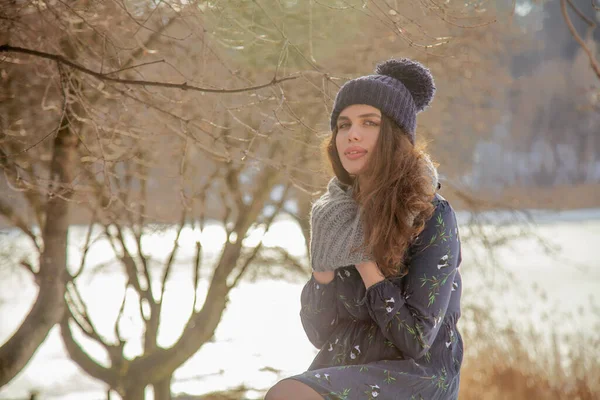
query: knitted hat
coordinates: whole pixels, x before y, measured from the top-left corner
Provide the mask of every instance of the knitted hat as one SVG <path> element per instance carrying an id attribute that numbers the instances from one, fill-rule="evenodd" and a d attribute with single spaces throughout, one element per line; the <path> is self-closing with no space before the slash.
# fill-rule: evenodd
<path id="1" fill-rule="evenodd" d="M 410 141 L 414 144 L 416 127 L 416 114 L 424 109 L 430 104 L 435 92 L 435 85 L 430 71 L 421 64 L 406 58 L 400 59 L 391 59 L 376 65 L 375 74 L 360 77 L 346 82 L 340 89 L 335 99 L 331 117 L 331 130 L 333 131 L 337 123 L 337 119 L 342 110 L 353 104 L 365 104 L 378 108 L 384 114 L 396 122 L 409 136 Z"/>

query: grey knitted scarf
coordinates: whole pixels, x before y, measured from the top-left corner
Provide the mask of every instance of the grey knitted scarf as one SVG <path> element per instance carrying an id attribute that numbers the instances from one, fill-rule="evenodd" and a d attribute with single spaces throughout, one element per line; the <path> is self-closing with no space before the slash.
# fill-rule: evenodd
<path id="1" fill-rule="evenodd" d="M 328 184 L 326 193 L 313 203 L 310 218 L 310 254 L 312 269 L 316 271 L 329 271 L 341 267 L 357 264 L 374 259 L 367 248 L 363 247 L 364 231 L 361 219 L 361 210 L 358 204 L 352 197 L 352 188 L 341 183 L 337 177 L 333 177 Z M 434 189 L 438 188 L 438 172 L 428 156 L 422 158 L 424 172 L 430 175 Z M 352 249 L 358 250 L 352 253 Z"/>

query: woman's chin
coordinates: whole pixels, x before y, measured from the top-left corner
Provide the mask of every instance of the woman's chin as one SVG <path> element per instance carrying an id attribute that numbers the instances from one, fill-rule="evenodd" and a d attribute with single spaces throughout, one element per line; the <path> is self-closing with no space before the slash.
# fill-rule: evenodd
<path id="1" fill-rule="evenodd" d="M 355 169 L 350 172 L 350 175 L 354 175 L 352 176 L 357 177 L 360 175 L 364 172 L 362 168 L 360 169 Z"/>
<path id="2" fill-rule="evenodd" d="M 344 166 L 344 168 L 348 173 L 349 175 L 354 176 L 355 176 L 360 174 L 363 168 L 363 166 L 361 165 L 351 165 L 349 166 Z"/>

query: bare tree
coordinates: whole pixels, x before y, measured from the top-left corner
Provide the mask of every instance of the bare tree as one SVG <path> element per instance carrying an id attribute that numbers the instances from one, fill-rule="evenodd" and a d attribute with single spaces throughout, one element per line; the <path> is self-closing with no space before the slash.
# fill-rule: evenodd
<path id="1" fill-rule="evenodd" d="M 275 78 L 265 84 L 233 89 L 202 88 L 185 82 L 178 84 L 140 79 L 114 78 L 115 73 L 123 74 L 138 68 L 133 62 L 156 42 L 168 35 L 165 31 L 175 24 L 160 24 L 156 29 L 144 28 L 129 11 L 125 3 L 104 4 L 68 2 L 55 2 L 44 4 L 26 2 L 17 7 L 10 3 L 2 8 L 2 22 L 11 44 L 1 44 L 0 51 L 4 53 L 3 83 L 7 94 L 8 106 L 3 107 L 0 158 L 0 162 L 6 178 L 5 186 L 8 190 L 0 202 L 0 213 L 10 223 L 29 237 L 38 253 L 38 259 L 31 257 L 21 260 L 21 265 L 32 273 L 39 288 L 39 294 L 33 307 L 17 331 L 0 349 L 0 386 L 10 381 L 27 363 L 52 327 L 63 318 L 65 286 L 71 278 L 67 270 L 67 239 L 69 224 L 73 222 L 70 212 L 96 181 L 94 167 L 99 165 L 105 173 L 117 165 L 130 144 L 118 145 L 124 138 L 139 137 L 134 127 L 128 130 L 105 114 L 115 107 L 114 97 L 120 95 L 138 104 L 143 104 L 145 99 L 132 96 L 119 88 L 103 88 L 104 82 L 140 87 L 145 92 L 149 86 L 207 93 L 235 93 L 260 89 L 280 82 Z M 128 48 L 119 37 L 109 34 L 123 21 L 151 31 L 138 46 Z M 188 136 L 179 129 L 179 133 L 201 147 L 200 141 L 192 134 Z M 101 22 L 104 17 L 113 21 L 115 26 L 103 27 Z M 105 72 L 104 68 L 115 65 L 120 69 Z M 36 44 L 45 51 L 22 46 Z M 104 183 L 110 184 L 109 174 L 104 174 Z M 101 44 L 102 51 L 93 47 L 88 44 Z M 121 15 L 115 16 L 111 13 L 120 8 Z M 90 62 L 100 68 L 83 66 Z M 128 57 L 122 59 L 121 52 L 127 51 Z M 36 57 L 33 62 L 23 54 Z"/>
<path id="2" fill-rule="evenodd" d="M 67 293 L 68 312 L 61 322 L 61 332 L 69 354 L 88 374 L 103 381 L 127 399 L 143 398 L 146 385 L 153 385 L 156 399 L 170 399 L 170 384 L 174 371 L 212 338 L 227 304 L 228 294 L 238 283 L 252 264 L 261 259 L 262 241 L 250 248 L 243 246 L 243 239 L 252 227 L 260 226 L 267 231 L 288 199 L 291 183 L 287 183 L 277 199 L 272 198 L 271 193 L 281 180 L 280 174 L 275 168 L 266 168 L 255 177 L 252 191 L 241 187 L 240 177 L 249 170 L 236 163 L 216 162 L 211 165 L 204 164 L 201 168 L 211 168 L 211 172 L 189 199 L 189 206 L 182 209 L 179 222 L 168 227 L 177 233 L 166 258 L 160 262 L 149 257 L 143 245 L 143 237 L 157 229 L 148 224 L 144 209 L 145 200 L 149 194 L 147 188 L 148 170 L 139 164 L 120 180 L 121 195 L 137 200 L 138 207 L 131 209 L 113 207 L 107 215 L 98 215 L 104 238 L 110 243 L 127 279 L 126 286 L 135 289 L 141 319 L 144 325 L 143 354 L 131 359 L 124 356 L 123 349 L 127 342 L 122 336 L 119 326 L 128 292 L 123 288 L 123 302 L 114 323 L 114 336 L 111 340 L 100 335 L 95 327 L 93 316 L 88 313 L 78 289 L 77 279 L 71 280 Z M 197 239 L 195 257 L 185 263 L 192 270 L 194 299 L 189 319 L 182 328 L 180 338 L 169 348 L 161 348 L 157 340 L 166 289 L 172 272 L 183 267 L 177 260 L 177 253 L 180 248 L 178 241 L 183 228 L 196 225 L 201 232 L 204 228 L 207 217 L 206 197 L 216 193 L 225 208 L 220 220 L 226 231 L 226 241 L 214 266 L 204 261 L 202 243 Z M 73 321 L 78 329 L 105 349 L 110 361 L 110 367 L 104 367 L 82 348 L 73 337 L 73 330 L 69 321 Z M 204 299 L 200 298 L 199 284 L 201 277 L 210 283 Z M 108 201 L 105 187 L 98 187 L 98 203 Z M 181 160 L 182 174 L 186 175 L 188 161 L 184 152 Z M 272 160 L 277 160 L 278 145 L 270 148 Z M 269 206 L 274 208 L 267 216 L 264 211 Z M 91 249 L 89 240 L 84 248 Z M 244 195 L 250 195 L 250 200 L 244 200 Z M 86 260 L 82 259 L 80 265 L 86 265 Z M 129 244 L 126 237 L 133 238 Z"/>

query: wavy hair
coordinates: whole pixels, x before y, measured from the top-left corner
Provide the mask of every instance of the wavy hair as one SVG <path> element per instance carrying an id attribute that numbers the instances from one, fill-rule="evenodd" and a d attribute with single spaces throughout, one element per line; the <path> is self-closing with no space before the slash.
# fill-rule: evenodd
<path id="1" fill-rule="evenodd" d="M 374 150 L 363 171 L 364 181 L 369 183 L 367 187 L 359 187 L 357 179 L 349 174 L 343 167 L 336 146 L 337 127 L 331 137 L 324 142 L 324 148 L 334 173 L 341 182 L 354 188 L 353 195 L 362 208 L 365 237 L 363 245 L 370 249 L 375 261 L 386 277 L 403 276 L 408 272 L 408 267 L 405 263 L 408 248 L 413 240 L 423 229 L 426 221 L 430 218 L 434 210 L 432 202 L 435 190 L 425 164 L 426 152 L 426 143 L 420 143 L 415 146 L 411 143 L 408 137 L 394 121 L 382 114 L 379 136 Z"/>

